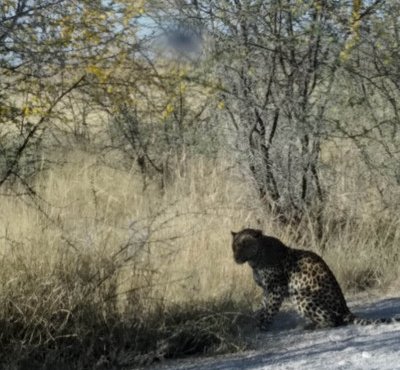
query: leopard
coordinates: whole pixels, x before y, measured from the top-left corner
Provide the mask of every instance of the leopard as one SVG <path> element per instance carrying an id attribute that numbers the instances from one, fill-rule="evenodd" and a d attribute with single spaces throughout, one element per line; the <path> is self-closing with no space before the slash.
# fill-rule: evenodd
<path id="1" fill-rule="evenodd" d="M 274 317 L 279 311 L 284 300 L 290 297 L 298 314 L 311 323 L 304 327 L 310 329 L 336 327 L 352 324 L 361 325 L 400 322 L 400 318 L 365 319 L 357 316 L 350 311 L 341 288 L 335 276 L 324 260 L 317 254 L 311 251 L 293 248 L 286 245 L 277 238 L 263 234 L 263 230 L 258 229 L 246 228 L 238 232 L 231 231 L 233 256 L 236 263 L 241 264 L 248 263 L 252 269 L 254 281 L 263 291 L 262 308 L 256 312 L 258 326 L 262 331 L 269 330 Z"/>

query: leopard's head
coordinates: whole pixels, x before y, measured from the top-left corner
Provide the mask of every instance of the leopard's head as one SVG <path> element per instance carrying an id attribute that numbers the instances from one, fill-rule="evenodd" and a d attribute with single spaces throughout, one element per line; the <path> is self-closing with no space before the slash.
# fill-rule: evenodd
<path id="1" fill-rule="evenodd" d="M 261 230 L 248 228 L 237 232 L 230 231 L 233 237 L 232 244 L 233 253 L 235 262 L 239 264 L 242 264 L 246 262 L 251 261 L 256 258 L 258 254 L 258 250 L 260 243 L 260 241 L 263 235 Z"/>

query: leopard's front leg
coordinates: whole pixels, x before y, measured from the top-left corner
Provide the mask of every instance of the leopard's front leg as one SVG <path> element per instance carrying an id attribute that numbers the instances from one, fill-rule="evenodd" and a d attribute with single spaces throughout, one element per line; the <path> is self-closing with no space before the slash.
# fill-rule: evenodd
<path id="1" fill-rule="evenodd" d="M 268 329 L 272 321 L 274 316 L 278 313 L 285 296 L 285 291 L 279 287 L 268 290 L 264 289 L 264 295 L 262 303 L 262 307 L 257 313 L 258 325 L 260 329 L 264 331 Z"/>

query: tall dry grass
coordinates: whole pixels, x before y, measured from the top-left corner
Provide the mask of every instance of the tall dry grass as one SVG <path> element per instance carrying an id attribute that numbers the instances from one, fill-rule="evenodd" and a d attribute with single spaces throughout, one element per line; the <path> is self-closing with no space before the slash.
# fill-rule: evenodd
<path id="1" fill-rule="evenodd" d="M 123 171 L 104 165 L 96 156 L 77 151 L 67 155 L 65 166 L 51 169 L 36 179 L 37 198 L 2 196 L 0 248 L 0 288 L 1 362 L 15 368 L 67 366 L 73 364 L 73 368 L 127 366 L 160 358 L 201 352 L 206 350 L 223 351 L 241 347 L 241 331 L 238 312 L 248 313 L 258 305 L 261 291 L 254 285 L 249 267 L 234 265 L 230 248 L 230 231 L 246 227 L 257 227 L 293 246 L 314 250 L 322 254 L 346 291 L 386 285 L 398 275 L 399 217 L 388 214 L 376 217 L 373 207 L 360 208 L 360 202 L 338 202 L 350 189 L 337 186 L 326 207 L 324 240 L 318 240 L 314 234 L 311 220 L 305 220 L 299 225 L 281 225 L 258 204 L 248 179 L 225 159 L 211 161 L 201 157 L 190 159 L 172 175 L 173 180 L 162 188 L 156 180 L 145 180 L 137 170 Z"/>
<path id="2" fill-rule="evenodd" d="M 198 352 L 206 347 L 223 350 L 234 344 L 225 342 L 234 319 L 235 305 L 252 301 L 257 292 L 247 271 L 234 265 L 229 246 L 230 229 L 237 229 L 245 222 L 249 223 L 261 213 L 258 207 L 248 206 L 251 193 L 239 180 L 225 181 L 230 171 L 222 164 L 216 165 L 200 158 L 187 167 L 184 175 L 178 170 L 173 182 L 163 190 L 157 181 L 146 181 L 134 168 L 130 172 L 112 169 L 100 163 L 96 156 L 76 152 L 69 155 L 64 166 L 52 169 L 36 179 L 37 197 L 3 197 L 1 223 L 0 319 L 3 329 L 1 361 L 22 366 L 33 361 L 51 366 L 74 360 L 77 368 L 104 361 L 119 365 L 143 362 L 159 357 Z M 221 314 L 222 307 L 232 316 Z"/>

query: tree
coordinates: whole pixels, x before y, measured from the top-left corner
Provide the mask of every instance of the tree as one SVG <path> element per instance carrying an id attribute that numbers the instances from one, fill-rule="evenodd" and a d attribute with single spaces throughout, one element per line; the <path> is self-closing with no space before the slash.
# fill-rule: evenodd
<path id="1" fill-rule="evenodd" d="M 400 143 L 399 88 L 399 44 L 400 46 L 398 19 L 400 15 L 400 6 L 395 2 L 376 2 L 374 12 L 368 12 L 366 17 L 366 11 L 360 12 L 361 23 L 358 28 L 357 42 L 352 45 L 351 50 L 346 56 L 341 69 L 342 76 L 339 86 L 342 92 L 333 97 L 337 105 L 347 107 L 348 115 L 351 119 L 333 120 L 337 133 L 337 137 L 350 140 L 358 148 L 361 158 L 365 164 L 367 181 L 375 188 L 380 195 L 385 208 L 395 208 L 399 205 L 397 193 L 400 182 L 400 173 L 398 164 L 400 159 L 398 150 Z"/>
<path id="2" fill-rule="evenodd" d="M 156 10 L 178 23 L 188 24 L 203 29 L 208 59 L 213 66 L 212 77 L 218 81 L 219 95 L 236 138 L 236 149 L 252 175 L 260 197 L 268 208 L 273 210 L 283 222 L 300 220 L 307 214 L 317 221 L 317 234 L 322 235 L 322 215 L 329 184 L 321 179 L 321 148 L 324 143 L 338 135 L 338 127 L 332 124 L 331 106 L 334 90 L 338 87 L 337 82 L 365 34 L 365 26 L 372 15 L 380 13 L 381 0 L 363 5 L 361 0 L 354 0 L 353 4 L 325 1 L 295 2 L 290 0 L 282 1 L 229 0 L 216 2 L 212 1 L 187 1 L 171 0 L 163 2 L 170 5 Z"/>
<path id="3" fill-rule="evenodd" d="M 325 2 L 300 3 L 294 6 L 291 2 L 237 0 L 220 2 L 198 1 L 192 5 L 181 6 L 183 17 L 192 18 L 203 24 L 212 37 L 211 52 L 215 62 L 215 74 L 222 86 L 220 97 L 236 131 L 238 148 L 246 157 L 261 199 L 283 219 L 299 218 L 316 203 L 322 204 L 324 193 L 320 180 L 318 166 L 323 125 L 329 93 L 335 76 L 336 60 L 342 39 L 342 29 L 334 17 L 337 9 Z"/>
<path id="4" fill-rule="evenodd" d="M 112 80 L 113 73 L 127 58 L 128 53 L 137 44 L 135 18 L 143 12 L 143 2 L 117 1 L 92 1 L 38 0 L 4 0 L 0 6 L 0 70 L 2 77 L 0 81 L 0 138 L 0 186 L 10 180 L 19 180 L 26 185 L 26 179 L 34 173 L 35 156 L 40 153 L 35 145 L 40 142 L 46 130 L 57 122 L 69 120 L 67 113 L 61 104 L 76 91 L 75 99 L 79 102 L 85 92 L 82 88 L 91 86 L 91 91 L 109 88 L 108 80 Z M 24 156 L 33 158 L 22 171 L 22 165 Z"/>

